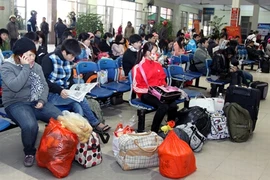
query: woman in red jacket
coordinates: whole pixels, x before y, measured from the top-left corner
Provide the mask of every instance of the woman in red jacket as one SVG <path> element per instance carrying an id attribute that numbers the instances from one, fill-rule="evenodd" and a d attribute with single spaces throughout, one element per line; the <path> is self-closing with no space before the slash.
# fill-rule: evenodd
<path id="1" fill-rule="evenodd" d="M 134 66 L 132 70 L 133 78 L 133 89 L 136 93 L 143 103 L 150 105 L 156 108 L 157 110 L 154 116 L 151 128 L 151 131 L 158 132 L 160 128 L 161 123 L 167 112 L 168 114 L 168 120 L 175 120 L 177 109 L 177 105 L 175 102 L 168 104 L 163 103 L 159 101 L 160 100 L 148 93 L 148 86 L 167 86 L 166 80 L 166 75 L 161 64 L 156 60 L 158 59 L 157 55 L 157 47 L 155 43 L 147 42 L 139 52 L 138 56 L 137 65 Z M 145 73 L 148 84 L 145 81 L 141 73 L 139 65 Z"/>

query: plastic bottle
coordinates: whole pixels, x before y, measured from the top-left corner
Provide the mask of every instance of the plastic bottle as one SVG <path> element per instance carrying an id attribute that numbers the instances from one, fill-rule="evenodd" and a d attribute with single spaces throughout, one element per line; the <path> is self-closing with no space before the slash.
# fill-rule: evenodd
<path id="1" fill-rule="evenodd" d="M 224 106 L 224 99 L 221 92 L 220 94 L 219 92 L 219 95 L 216 100 L 216 108 L 215 106 L 216 111 L 222 111 Z"/>

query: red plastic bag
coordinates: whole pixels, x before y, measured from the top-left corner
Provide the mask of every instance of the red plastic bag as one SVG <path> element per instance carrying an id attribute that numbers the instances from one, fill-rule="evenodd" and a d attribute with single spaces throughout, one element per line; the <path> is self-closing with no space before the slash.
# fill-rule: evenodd
<path id="1" fill-rule="evenodd" d="M 48 168 L 52 172 L 54 176 L 58 178 L 62 178 L 68 175 L 70 171 L 72 163 L 74 159 L 77 147 L 78 141 L 77 135 L 64 128 L 62 128 L 61 123 L 56 120 L 51 118 L 49 123 L 44 132 L 40 142 L 40 145 L 37 152 L 36 157 L 37 162 L 38 166 Z"/>
<path id="2" fill-rule="evenodd" d="M 182 140 L 176 135 L 174 131 L 170 131 L 169 133 L 163 142 L 159 147 L 158 149 L 159 159 L 159 168 L 160 174 L 166 177 L 171 178 L 182 178 L 192 173 L 196 170 L 196 162 L 195 157 L 193 152 L 187 143 Z"/>

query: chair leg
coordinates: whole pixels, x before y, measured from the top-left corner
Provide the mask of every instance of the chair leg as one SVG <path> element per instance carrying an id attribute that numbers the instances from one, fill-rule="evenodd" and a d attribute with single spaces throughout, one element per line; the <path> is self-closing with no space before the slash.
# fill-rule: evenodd
<path id="1" fill-rule="evenodd" d="M 138 109 L 137 111 L 138 121 L 138 127 L 137 132 L 145 132 L 145 118 L 146 110 L 142 109 Z"/>

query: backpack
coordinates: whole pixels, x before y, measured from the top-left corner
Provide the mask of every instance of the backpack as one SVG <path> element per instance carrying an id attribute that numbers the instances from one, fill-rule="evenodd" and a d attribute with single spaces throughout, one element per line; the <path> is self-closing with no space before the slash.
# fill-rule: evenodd
<path id="1" fill-rule="evenodd" d="M 205 137 L 200 133 L 196 127 L 196 126 L 191 123 L 186 123 L 188 124 L 183 124 L 175 127 L 181 129 L 187 133 L 189 137 L 189 141 L 190 140 L 188 144 L 190 145 L 191 149 L 195 152 L 200 152 L 202 149 L 204 142 L 206 139 L 206 137 Z"/>
<path id="2" fill-rule="evenodd" d="M 105 123 L 105 120 L 103 116 L 103 111 L 102 113 L 101 107 L 98 101 L 94 99 L 90 98 L 87 98 L 88 103 L 91 108 L 91 109 L 96 117 L 101 123 Z"/>
<path id="3" fill-rule="evenodd" d="M 207 137 L 211 130 L 211 124 L 207 110 L 195 105 L 194 107 L 186 108 L 184 108 L 177 112 L 176 125 L 186 124 L 186 123 L 190 122 L 196 126 L 200 133 Z"/>
<path id="4" fill-rule="evenodd" d="M 253 122 L 248 111 L 240 106 L 239 104 L 235 103 L 226 103 L 224 108 L 226 117 L 227 117 L 227 123 L 230 136 L 230 139 L 235 142 L 244 142 L 248 140 L 252 132 L 253 126 Z"/>

